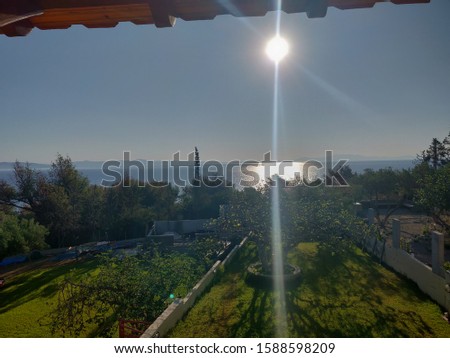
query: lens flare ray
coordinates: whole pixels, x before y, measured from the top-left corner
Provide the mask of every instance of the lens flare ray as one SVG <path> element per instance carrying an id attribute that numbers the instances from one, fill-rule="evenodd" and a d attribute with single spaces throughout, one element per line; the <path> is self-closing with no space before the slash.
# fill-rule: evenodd
<path id="1" fill-rule="evenodd" d="M 275 185 L 272 189 L 271 196 L 272 216 L 271 214 L 272 226 L 271 234 L 273 252 L 272 269 L 274 280 L 274 300 L 276 320 L 276 337 L 287 337 L 287 323 L 285 291 L 283 276 L 284 272 L 283 252 L 281 232 L 280 207 L 280 185 Z M 272 151 L 274 159 L 278 162 L 278 138 L 279 116 L 279 105 L 280 101 L 279 94 L 279 64 L 281 60 L 288 52 L 288 45 L 285 40 L 281 41 L 280 31 L 281 15 L 281 0 L 277 0 L 276 27 L 276 34 L 272 43 L 272 56 L 268 53 L 269 57 L 274 61 L 274 79 L 273 102 L 272 135 Z"/>

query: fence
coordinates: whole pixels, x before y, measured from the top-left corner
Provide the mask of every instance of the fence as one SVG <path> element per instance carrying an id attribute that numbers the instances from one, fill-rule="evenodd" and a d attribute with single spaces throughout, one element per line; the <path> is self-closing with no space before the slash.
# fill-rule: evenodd
<path id="1" fill-rule="evenodd" d="M 397 219 L 393 219 L 392 241 L 392 245 L 385 245 L 373 237 L 365 241 L 364 245 L 366 249 L 385 263 L 386 265 L 415 282 L 420 289 L 448 311 L 450 311 L 450 284 L 444 277 L 444 271 L 443 267 L 444 261 L 444 235 L 436 231 L 432 233 L 432 266 L 431 268 L 400 248 L 401 221 Z M 369 224 L 373 224 L 373 209 L 369 209 L 368 216 L 369 220 Z"/>

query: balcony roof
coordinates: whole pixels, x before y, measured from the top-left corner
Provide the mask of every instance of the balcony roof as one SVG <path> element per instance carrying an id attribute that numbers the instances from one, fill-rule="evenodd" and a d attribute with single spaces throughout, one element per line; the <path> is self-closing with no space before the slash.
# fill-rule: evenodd
<path id="1" fill-rule="evenodd" d="M 9 36 L 26 36 L 34 27 L 42 30 L 53 29 L 66 29 L 73 25 L 83 25 L 89 28 L 105 28 L 114 27 L 120 22 L 131 22 L 137 25 L 146 24 L 152 24 L 158 27 L 169 27 L 174 25 L 177 17 L 186 21 L 214 19 L 218 15 L 230 14 L 239 17 L 264 16 L 267 12 L 276 10 L 277 1 L 273 0 L 0 0 L 0 33 Z M 298 13 L 305 12 L 309 18 L 324 17 L 328 7 L 335 7 L 339 9 L 369 8 L 380 2 L 390 2 L 386 0 L 283 0 L 282 5 L 282 10 L 287 13 Z M 395 4 L 429 3 L 431 0 L 389 0 Z"/>

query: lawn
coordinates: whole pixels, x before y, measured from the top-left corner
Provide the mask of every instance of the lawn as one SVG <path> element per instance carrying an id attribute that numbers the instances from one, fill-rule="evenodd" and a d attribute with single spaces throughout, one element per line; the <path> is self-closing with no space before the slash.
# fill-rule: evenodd
<path id="1" fill-rule="evenodd" d="M 76 278 L 94 272 L 98 263 L 97 259 L 87 261 L 66 263 L 44 268 L 38 268 L 24 272 L 8 278 L 6 286 L 0 290 L 0 337 L 52 337 L 48 320 L 48 316 L 57 300 L 58 284 L 72 269 Z M 85 335 L 95 335 L 95 330 L 93 330 Z"/>
<path id="2" fill-rule="evenodd" d="M 301 267 L 302 271 L 302 279 L 298 286 L 286 292 L 286 306 L 289 337 L 450 337 L 450 326 L 442 317 L 441 308 L 418 289 L 415 284 L 380 265 L 358 249 L 351 250 L 344 256 L 330 256 L 319 252 L 316 243 L 302 243 L 289 256 L 289 261 Z M 273 310 L 273 293 L 269 290 L 257 289 L 247 285 L 245 281 L 246 267 L 252 262 L 256 261 L 255 248 L 250 244 L 243 248 L 219 281 L 195 305 L 168 335 L 172 337 L 274 337 L 276 329 L 276 322 Z"/>

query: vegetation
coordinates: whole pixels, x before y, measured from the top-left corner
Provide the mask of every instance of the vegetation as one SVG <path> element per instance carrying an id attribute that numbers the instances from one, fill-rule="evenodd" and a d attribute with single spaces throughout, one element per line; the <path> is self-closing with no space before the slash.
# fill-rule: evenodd
<path id="1" fill-rule="evenodd" d="M 176 253 L 158 254 L 151 257 L 147 254 L 141 257 L 127 256 L 123 258 L 104 256 L 96 275 L 85 277 L 81 280 L 70 276 L 66 277 L 60 286 L 56 308 L 50 313 L 51 329 L 53 335 L 59 333 L 71 337 L 83 335 L 90 326 L 95 325 L 99 336 L 110 336 L 114 334 L 117 328 L 115 324 L 120 318 L 141 321 L 152 322 L 161 314 L 168 304 L 170 297 L 184 297 L 200 278 L 203 270 L 194 259 L 188 256 Z"/>
<path id="2" fill-rule="evenodd" d="M 428 149 L 424 150 L 419 154 L 417 156 L 418 161 L 421 163 L 425 163 L 431 166 L 435 170 L 440 167 L 442 167 L 450 163 L 450 133 L 441 143 L 437 138 L 433 138 L 431 143 Z"/>
<path id="3" fill-rule="evenodd" d="M 47 176 L 17 161 L 14 168 L 15 186 L 0 181 L 0 258 L 50 247 L 64 247 L 97 240 L 116 240 L 143 237 L 155 220 L 190 218 L 215 218 L 210 229 L 216 230 L 226 241 L 218 240 L 218 235 L 194 241 L 185 254 L 151 249 L 145 256 L 106 256 L 92 264 L 82 264 L 68 275 L 64 266 L 17 275 L 0 294 L 0 315 L 9 320 L 26 316 L 21 310 L 42 311 L 49 319 L 38 321 L 43 331 L 33 330 L 36 336 L 110 336 L 115 334 L 114 322 L 121 318 L 134 320 L 153 321 L 170 302 L 170 297 L 184 296 L 224 248 L 224 241 L 232 242 L 247 235 L 251 243 L 219 284 L 193 310 L 173 335 L 273 336 L 275 322 L 272 311 L 272 293 L 245 286 L 244 275 L 249 264 L 259 260 L 265 273 L 272 271 L 272 205 L 277 181 L 270 181 L 259 189 L 247 188 L 239 192 L 217 180 L 198 180 L 200 158 L 196 147 L 195 156 L 195 185 L 185 188 L 180 192 L 166 183 L 144 184 L 128 178 L 112 187 L 93 186 L 76 170 L 70 158 L 58 155 Z M 440 142 L 435 138 L 413 170 L 394 171 L 390 168 L 356 174 L 346 167 L 344 175 L 351 187 L 337 188 L 294 186 L 279 188 L 280 232 L 284 262 L 300 265 L 303 271 L 303 280 L 300 286 L 287 293 L 289 332 L 293 336 L 448 336 L 448 329 L 435 322 L 440 310 L 413 286 L 374 263 L 354 246 L 376 231 L 379 239 L 386 240 L 388 218 L 406 203 L 413 203 L 433 218 L 437 226 L 449 232 L 450 138 Z M 352 202 L 365 200 L 375 210 L 378 225 L 370 227 L 352 213 Z M 224 215 L 219 216 L 220 207 L 225 204 Z M 51 304 L 44 309 L 40 306 L 46 301 Z M 13 321 L 2 325 L 10 329 Z"/>
<path id="4" fill-rule="evenodd" d="M 418 155 L 416 165 L 411 170 L 395 170 L 387 168 L 376 171 L 368 169 L 361 174 L 351 176 L 349 180 L 350 186 L 350 194 L 354 201 L 368 201 L 369 205 L 375 210 L 375 216 L 380 236 L 384 236 L 387 224 L 392 214 L 407 204 L 414 204 L 428 215 L 432 217 L 438 229 L 445 232 L 450 233 L 450 194 L 449 190 L 450 174 L 450 134 L 441 142 L 434 137 L 429 148 Z"/>
<path id="5" fill-rule="evenodd" d="M 182 194 L 175 188 L 163 182 L 143 183 L 133 179 L 127 178 L 111 187 L 101 187 L 89 184 L 87 180 L 74 166 L 70 158 L 58 155 L 47 175 L 31 168 L 29 164 L 16 162 L 14 166 L 15 186 L 0 180 L 0 211 L 24 221 L 33 222 L 46 228 L 45 244 L 53 248 L 73 246 L 91 241 L 132 239 L 145 236 L 154 220 L 176 220 L 182 218 L 191 219 L 218 217 L 220 205 L 228 203 L 233 189 L 223 185 L 212 185 L 207 181 L 196 187 L 186 187 Z M 0 250 L 0 256 L 25 253 L 29 250 L 22 245 L 10 245 L 8 251 Z M 42 248 L 40 235 L 33 239 L 36 243 L 32 248 Z"/>
<path id="6" fill-rule="evenodd" d="M 47 230 L 45 227 L 38 224 L 32 219 L 19 218 L 15 215 L 7 214 L 0 212 L 0 261 L 5 257 L 21 253 L 25 254 L 29 253 L 33 250 L 38 250 L 46 247 L 45 238 L 47 234 Z"/>
<path id="7" fill-rule="evenodd" d="M 446 164 L 445 166 L 440 167 L 429 173 L 420 179 L 420 187 L 416 193 L 416 201 L 433 219 L 436 223 L 442 227 L 450 234 L 450 223 L 449 219 L 450 207 L 450 164 Z"/>
<path id="8" fill-rule="evenodd" d="M 376 263 L 368 256 L 353 246 L 344 254 L 332 255 L 328 252 L 319 250 L 317 243 L 301 243 L 289 255 L 289 260 L 302 268 L 302 278 L 299 286 L 287 291 L 286 296 L 288 332 L 290 337 L 450 337 L 450 325 L 443 320 L 440 308 L 422 293 L 415 284 L 402 278 Z M 246 267 L 257 259 L 254 246 L 250 245 L 243 248 L 219 282 L 214 285 L 208 293 L 203 296 L 182 321 L 169 333 L 169 337 L 274 337 L 276 329 L 273 292 L 248 286 L 245 281 Z"/>
<path id="9" fill-rule="evenodd" d="M 71 273 L 71 277 L 78 280 L 86 276 L 94 274 L 98 265 L 96 260 L 90 260 L 81 262 L 71 262 L 66 264 L 56 263 L 49 265 L 35 264 L 27 270 L 16 274 L 10 273 L 6 276 L 6 285 L 0 291 L 0 337 L 51 337 L 52 335 L 50 322 L 48 316 L 54 308 L 57 302 L 59 287 L 65 276 Z M 89 325 L 82 336 L 96 336 L 96 327 L 93 325 Z M 55 332 L 54 336 L 58 337 L 62 336 L 62 332 Z"/>

